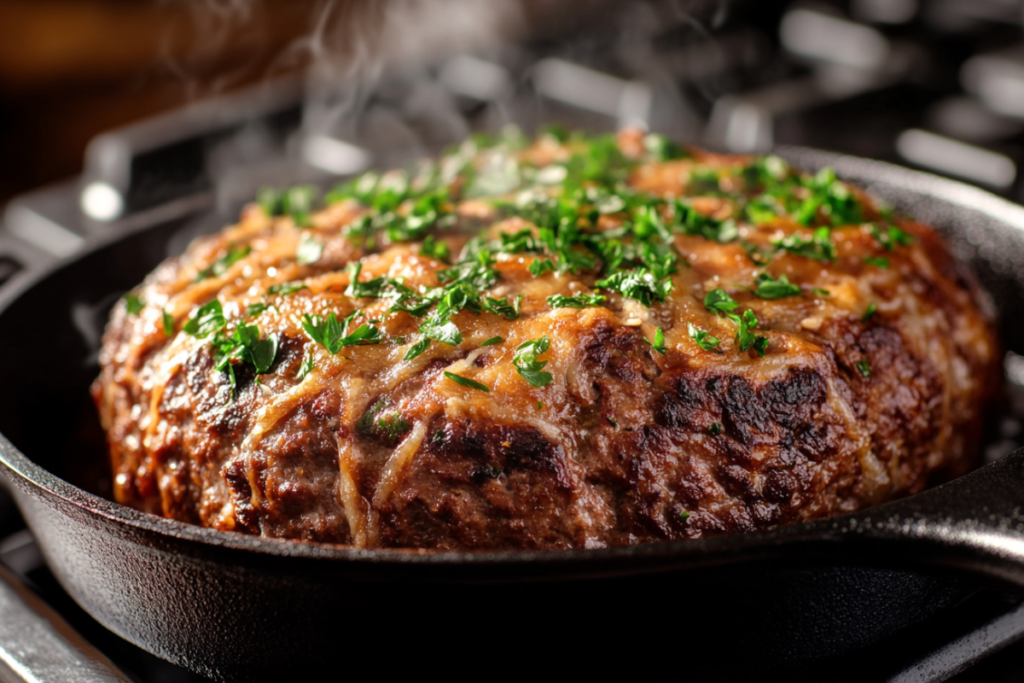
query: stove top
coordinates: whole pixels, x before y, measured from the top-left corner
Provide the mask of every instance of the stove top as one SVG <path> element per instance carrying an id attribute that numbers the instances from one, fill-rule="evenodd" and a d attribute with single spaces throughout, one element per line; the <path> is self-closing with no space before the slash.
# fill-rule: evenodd
<path id="1" fill-rule="evenodd" d="M 681 140 L 733 152 L 761 152 L 779 144 L 807 145 L 885 160 L 956 177 L 1017 201 L 1024 199 L 1024 184 L 1017 171 L 1024 158 L 1024 0 L 854 0 L 818 3 L 741 0 L 728 4 L 653 0 L 620 5 L 580 34 L 560 34 L 448 56 L 394 70 L 369 85 L 361 80 L 312 89 L 309 79 L 283 80 L 195 105 L 100 136 L 89 146 L 83 176 L 15 198 L 6 208 L 0 230 L 0 282 L 75 254 L 97 241 L 167 222 L 180 223 L 183 240 L 222 227 L 261 186 L 303 182 L 325 187 L 372 166 L 394 166 L 457 142 L 473 131 L 494 131 L 511 122 L 529 130 L 551 121 L 598 131 L 639 124 Z M 756 670 L 757 678 L 818 681 L 1024 681 L 1024 605 L 1019 598 L 981 590 L 938 616 L 850 656 L 777 671 Z M 55 680 L 38 643 L 64 643 L 65 665 L 78 666 L 75 681 L 119 680 L 101 671 L 103 657 L 131 681 L 204 681 L 121 640 L 84 613 L 56 583 L 8 498 L 0 501 L 0 560 L 31 592 L 0 597 L 0 609 L 36 640 L 6 629 L 22 649 L 6 643 L 0 626 L 0 680 Z M 1024 444 L 1024 432 L 1015 418 L 1002 423 L 985 459 L 992 461 Z M 1006 373 L 1013 389 L 1024 385 L 1024 358 L 1009 354 Z M 750 680 L 753 671 L 724 667 L 714 680 Z M 101 654 L 76 665 L 73 661 L 90 645 Z M 336 104 L 360 100 L 358 109 Z"/>

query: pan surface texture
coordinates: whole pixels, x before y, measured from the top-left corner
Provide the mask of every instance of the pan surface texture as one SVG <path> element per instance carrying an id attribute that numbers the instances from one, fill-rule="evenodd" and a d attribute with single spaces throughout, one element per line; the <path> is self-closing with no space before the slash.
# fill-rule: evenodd
<path id="1" fill-rule="evenodd" d="M 0 381 L 0 467 L 55 576 L 73 597 L 103 624 L 141 647 L 207 676 L 223 680 L 260 680 L 340 671 L 356 660 L 384 671 L 484 661 L 506 672 L 554 655 L 566 669 L 628 663 L 634 677 L 677 671 L 681 660 L 690 672 L 720 664 L 723 654 L 739 652 L 755 667 L 838 655 L 876 641 L 955 602 L 984 584 L 1024 589 L 1024 450 L 923 494 L 855 514 L 756 534 L 588 551 L 474 553 L 357 550 L 220 532 L 140 513 L 73 485 L 105 465 L 104 444 L 86 388 L 96 375 L 99 335 L 112 303 L 168 255 L 182 250 L 184 224 L 167 224 L 104 243 L 66 263 L 11 284 L 0 302 Z M 972 266 L 1000 310 L 1003 342 L 1008 350 L 1024 349 L 1024 208 L 962 184 L 876 162 L 802 149 L 782 149 L 779 153 L 808 170 L 831 165 L 838 175 L 945 233 L 957 255 Z M 362 661 L 380 647 L 395 653 L 385 661 Z"/>

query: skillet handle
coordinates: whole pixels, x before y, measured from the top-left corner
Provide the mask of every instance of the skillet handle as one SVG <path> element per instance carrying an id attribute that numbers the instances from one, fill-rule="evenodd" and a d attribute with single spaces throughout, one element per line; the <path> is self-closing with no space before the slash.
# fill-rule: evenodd
<path id="1" fill-rule="evenodd" d="M 1022 448 L 996 462 L 943 485 L 908 498 L 844 517 L 816 523 L 810 537 L 805 536 L 795 543 L 821 559 L 836 559 L 837 550 L 844 560 L 868 560 L 873 564 L 946 568 L 1005 583 L 1024 590 L 1024 452 Z"/>

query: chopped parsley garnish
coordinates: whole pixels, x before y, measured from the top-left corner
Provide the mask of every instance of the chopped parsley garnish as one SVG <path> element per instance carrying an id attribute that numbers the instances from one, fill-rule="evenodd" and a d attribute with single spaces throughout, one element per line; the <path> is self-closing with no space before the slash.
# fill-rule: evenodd
<path id="1" fill-rule="evenodd" d="M 481 298 L 480 303 L 481 307 L 485 310 L 508 320 L 516 320 L 520 315 L 520 308 L 521 302 L 524 297 L 521 295 L 515 299 L 513 303 L 509 303 L 505 297 L 498 299 L 487 297 Z"/>
<path id="2" fill-rule="evenodd" d="M 761 272 L 755 279 L 755 288 L 753 292 L 757 297 L 770 300 L 793 296 L 798 296 L 802 294 L 800 287 L 790 282 L 785 274 L 782 275 L 778 278 L 774 278 L 767 273 Z"/>
<path id="3" fill-rule="evenodd" d="M 535 403 L 535 408 L 538 412 L 544 409 L 544 405 L 543 401 L 538 400 L 536 404 Z"/>
<path id="4" fill-rule="evenodd" d="M 448 371 L 444 371 L 443 373 L 445 377 L 462 386 L 479 390 L 484 392 L 488 392 L 491 390 L 485 385 L 465 377 L 452 373 Z"/>
<path id="5" fill-rule="evenodd" d="M 654 302 L 664 302 L 666 298 L 673 288 L 673 281 L 669 278 L 660 279 L 645 267 L 627 271 L 619 271 L 608 277 L 598 281 L 595 286 L 616 291 L 625 296 L 636 300 L 648 307 Z"/>
<path id="6" fill-rule="evenodd" d="M 273 306 L 262 302 L 257 302 L 248 306 L 245 313 L 246 317 L 256 317 Z"/>
<path id="7" fill-rule="evenodd" d="M 556 265 L 549 259 L 535 259 L 528 267 L 529 272 L 537 278 L 547 272 L 552 272 L 556 270 Z"/>
<path id="8" fill-rule="evenodd" d="M 359 282 L 358 280 L 363 264 L 360 262 L 354 262 L 348 266 L 350 277 L 350 283 L 344 293 L 348 296 L 355 298 L 376 298 L 380 296 L 387 283 L 387 279 L 384 275 L 364 282 Z"/>
<path id="9" fill-rule="evenodd" d="M 856 362 L 855 366 L 858 372 L 865 378 L 871 377 L 871 370 L 870 365 L 868 361 L 864 359 Z"/>
<path id="10" fill-rule="evenodd" d="M 820 296 L 830 296 L 830 291 L 820 288 L 813 288 L 809 291 L 814 294 Z"/>
<path id="11" fill-rule="evenodd" d="M 199 271 L 195 278 L 196 282 L 212 277 L 220 277 L 224 275 L 230 267 L 249 254 L 252 250 L 250 246 L 231 245 L 226 254 L 219 259 L 210 266 Z"/>
<path id="12" fill-rule="evenodd" d="M 216 298 L 201 307 L 187 320 L 182 329 L 191 336 L 199 338 L 204 338 L 223 328 L 226 324 L 221 303 Z"/>
<path id="13" fill-rule="evenodd" d="M 481 347 L 486 346 L 494 345 L 502 343 L 506 340 L 499 336 L 495 336 L 486 340 L 480 344 Z"/>
<path id="14" fill-rule="evenodd" d="M 268 294 L 273 295 L 279 295 L 283 297 L 289 296 L 299 291 L 309 289 L 308 286 L 300 281 L 293 281 L 291 282 L 280 283 L 270 286 L 268 289 Z"/>
<path id="15" fill-rule="evenodd" d="M 302 380 L 313 370 L 313 358 L 312 347 L 307 346 L 304 353 L 298 372 L 295 378 L 298 382 Z"/>
<path id="16" fill-rule="evenodd" d="M 712 436 L 716 436 L 721 434 L 723 430 L 723 425 L 719 422 L 715 422 L 709 427 L 708 431 Z"/>
<path id="17" fill-rule="evenodd" d="M 752 310 L 748 309 L 739 319 L 739 328 L 737 334 L 737 340 L 739 345 L 740 351 L 746 351 L 752 347 L 759 356 L 764 357 L 769 340 L 766 337 L 755 335 L 750 331 L 758 326 L 759 322 L 756 316 Z"/>
<path id="18" fill-rule="evenodd" d="M 424 240 L 419 250 L 419 255 L 436 259 L 445 263 L 449 263 L 450 253 L 448 245 L 444 242 L 436 239 L 431 235 L 427 235 Z"/>
<path id="19" fill-rule="evenodd" d="M 829 262 L 834 261 L 837 255 L 835 246 L 831 238 L 831 233 L 829 227 L 822 227 L 815 230 L 810 239 L 798 234 L 792 234 L 778 240 L 773 241 L 773 245 L 779 249 L 784 250 L 796 255 L 821 261 Z"/>
<path id="20" fill-rule="evenodd" d="M 403 418 L 399 412 L 394 411 L 376 420 L 376 426 L 387 438 L 392 443 L 398 440 L 398 437 L 407 432 L 411 428 L 411 424 Z"/>
<path id="21" fill-rule="evenodd" d="M 645 149 L 650 157 L 653 161 L 662 162 L 685 158 L 689 155 L 676 143 L 663 135 L 655 133 L 651 133 L 644 136 L 643 142 Z"/>
<path id="22" fill-rule="evenodd" d="M 889 259 L 886 257 L 869 257 L 864 259 L 864 264 L 874 266 L 881 268 L 886 269 L 889 267 Z"/>
<path id="23" fill-rule="evenodd" d="M 606 296 L 599 294 L 580 294 L 582 295 L 571 296 L 555 295 L 547 297 L 547 303 L 553 308 L 573 308 L 580 309 L 588 307 L 597 307 L 607 300 Z"/>
<path id="24" fill-rule="evenodd" d="M 296 252 L 296 262 L 301 265 L 306 265 L 314 263 L 320 259 L 324 249 L 324 245 L 308 232 L 304 232 L 301 237 Z"/>
<path id="25" fill-rule="evenodd" d="M 237 381 L 232 361 L 237 359 L 240 363 L 251 365 L 256 374 L 264 374 L 269 371 L 277 355 L 279 339 L 275 333 L 263 339 L 260 338 L 260 332 L 257 325 L 239 324 L 230 336 L 221 331 L 217 331 L 211 342 L 214 349 L 214 368 L 219 371 L 226 371 L 229 377 L 230 389 L 230 396 L 233 396 Z"/>
<path id="26" fill-rule="evenodd" d="M 738 324 L 737 341 L 740 351 L 746 351 L 752 347 L 758 355 L 764 357 L 769 341 L 766 337 L 754 334 L 750 331 L 757 327 L 759 322 L 753 311 L 749 309 L 741 315 L 732 312 L 740 305 L 722 289 L 710 290 L 705 297 L 704 303 L 707 309 L 729 319 Z"/>
<path id="27" fill-rule="evenodd" d="M 882 247 L 889 251 L 893 250 L 898 246 L 911 246 L 914 242 L 914 238 L 910 235 L 896 226 L 890 224 L 886 226 L 884 230 L 875 224 L 870 225 L 871 234 L 878 242 Z"/>
<path id="28" fill-rule="evenodd" d="M 679 521 L 684 522 L 689 518 L 690 514 L 690 512 L 684 510 L 684 511 L 680 512 L 678 516 Z"/>
<path id="29" fill-rule="evenodd" d="M 514 366 L 522 378 L 535 387 L 545 387 L 554 379 L 551 374 L 542 370 L 548 361 L 540 361 L 536 358 L 549 350 L 550 342 L 549 337 L 545 336 L 538 339 L 525 342 L 517 347 L 513 362 Z"/>
<path id="30" fill-rule="evenodd" d="M 877 306 L 875 302 L 870 302 L 861 318 L 862 322 L 866 322 L 872 318 L 876 314 L 877 310 Z"/>
<path id="31" fill-rule="evenodd" d="M 381 343 L 382 337 L 379 328 L 363 323 L 352 332 L 348 334 L 348 329 L 352 316 L 347 317 L 342 325 L 332 311 L 326 319 L 316 315 L 304 314 L 302 325 L 308 336 L 326 349 L 333 355 L 337 355 L 342 348 L 350 346 Z"/>
<path id="32" fill-rule="evenodd" d="M 704 301 L 705 306 L 708 310 L 720 315 L 724 315 L 730 313 L 736 309 L 739 305 L 728 293 L 721 289 L 713 289 L 706 294 Z"/>
<path id="33" fill-rule="evenodd" d="M 298 186 L 286 189 L 262 188 L 257 195 L 257 202 L 268 217 L 290 216 L 299 227 L 307 227 L 311 224 L 310 217 L 313 211 L 317 196 L 317 188 L 310 186 Z"/>
<path id="34" fill-rule="evenodd" d="M 645 338 L 644 342 L 650 345 L 652 349 L 664 356 L 666 352 L 665 340 L 663 331 L 661 327 L 658 327 L 655 333 L 654 340 L 650 341 Z"/>
<path id="35" fill-rule="evenodd" d="M 165 310 L 161 312 L 163 330 L 166 336 L 173 336 L 175 329 L 175 322 L 174 317 Z"/>
<path id="36" fill-rule="evenodd" d="M 411 346 L 403 358 L 405 360 L 411 360 L 422 354 L 430 346 L 431 339 L 425 336 L 423 339 Z"/>
<path id="37" fill-rule="evenodd" d="M 127 313 L 131 315 L 136 315 L 142 311 L 145 305 L 143 300 L 138 296 L 131 294 L 127 294 L 123 297 L 125 302 Z"/>
<path id="38" fill-rule="evenodd" d="M 720 339 L 713 336 L 708 332 L 698 328 L 689 322 L 687 328 L 689 337 L 695 341 L 703 350 L 721 353 L 716 350 L 720 343 Z"/>

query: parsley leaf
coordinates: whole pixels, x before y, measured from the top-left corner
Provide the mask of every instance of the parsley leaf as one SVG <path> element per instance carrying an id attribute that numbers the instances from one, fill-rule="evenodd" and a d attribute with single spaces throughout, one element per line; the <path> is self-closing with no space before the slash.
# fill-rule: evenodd
<path id="1" fill-rule="evenodd" d="M 726 314 L 736 309 L 739 305 L 728 293 L 721 289 L 713 289 L 706 294 L 704 301 L 704 305 L 708 310 L 720 315 Z"/>
<path id="2" fill-rule="evenodd" d="M 870 302 L 867 307 L 864 314 L 862 316 L 861 321 L 866 322 L 870 319 L 876 314 L 877 310 L 877 306 L 875 302 Z"/>
<path id="3" fill-rule="evenodd" d="M 553 308 L 573 308 L 580 309 L 588 307 L 597 307 L 608 299 L 604 295 L 598 294 L 583 294 L 572 296 L 555 295 L 547 297 L 547 303 Z"/>
<path id="4" fill-rule="evenodd" d="M 348 268 L 350 275 L 350 283 L 344 293 L 349 296 L 355 298 L 378 298 L 387 283 L 387 278 L 382 276 L 363 282 L 359 282 L 358 279 L 363 266 L 362 262 L 353 262 Z"/>
<path id="5" fill-rule="evenodd" d="M 443 373 L 445 377 L 460 385 L 486 392 L 491 390 L 485 385 L 468 378 L 466 378 L 448 371 L 444 371 Z"/>
<path id="6" fill-rule="evenodd" d="M 538 387 L 545 387 L 552 381 L 553 377 L 550 373 L 542 371 L 543 366 L 547 365 L 547 361 L 539 361 L 537 357 L 549 350 L 550 340 L 545 336 L 538 339 L 525 342 L 518 346 L 513 360 L 513 364 L 522 378 L 532 385 Z"/>
<path id="7" fill-rule="evenodd" d="M 448 245 L 444 242 L 436 239 L 431 235 L 427 235 L 424 240 L 419 250 L 418 255 L 433 258 L 448 264 L 450 254 Z"/>
<path id="8" fill-rule="evenodd" d="M 658 327 L 655 333 L 654 340 L 650 341 L 645 338 L 644 342 L 650 345 L 652 349 L 662 355 L 666 355 L 666 350 L 664 334 L 662 328 Z"/>
<path id="9" fill-rule="evenodd" d="M 737 334 L 737 339 L 740 351 L 746 351 L 752 347 L 759 356 L 763 357 L 767 348 L 768 341 L 767 337 L 754 335 L 750 330 L 756 328 L 759 322 L 756 316 L 752 310 L 748 309 L 739 318 L 739 328 Z"/>
<path id="10" fill-rule="evenodd" d="M 220 277 L 224 275 L 231 266 L 249 254 L 252 250 L 250 246 L 231 245 L 225 255 L 208 267 L 199 271 L 196 276 L 194 281 L 197 282 L 212 277 Z"/>
<path id="11" fill-rule="evenodd" d="M 291 282 L 279 283 L 269 287 L 268 294 L 273 295 L 279 295 L 283 297 L 288 296 L 297 292 L 308 289 L 308 287 L 300 281 L 293 281 Z"/>
<path id="12" fill-rule="evenodd" d="M 382 338 L 379 328 L 364 323 L 358 327 L 351 334 L 347 334 L 349 322 L 353 316 L 346 318 L 344 326 L 340 324 L 332 311 L 325 320 L 322 316 L 305 314 L 303 318 L 302 326 L 311 339 L 325 348 L 333 355 L 337 355 L 342 348 L 349 346 L 380 343 Z"/>
<path id="13" fill-rule="evenodd" d="M 871 370 L 870 365 L 868 361 L 864 359 L 856 362 L 855 366 L 857 370 L 862 377 L 867 378 L 871 377 Z"/>
<path id="14" fill-rule="evenodd" d="M 142 311 L 145 305 L 143 300 L 138 296 L 131 294 L 127 294 L 123 297 L 125 302 L 127 313 L 131 315 L 136 315 Z"/>
<path id="15" fill-rule="evenodd" d="M 405 360 L 411 360 L 422 354 L 430 346 L 431 339 L 425 336 L 423 339 L 411 346 L 403 358 Z"/>
<path id="16" fill-rule="evenodd" d="M 716 436 L 721 434 L 723 430 L 723 425 L 719 422 L 715 422 L 709 427 L 708 431 L 712 436 Z"/>
<path id="17" fill-rule="evenodd" d="M 864 264 L 874 266 L 881 268 L 886 269 L 889 267 L 889 259 L 886 257 L 869 257 L 864 259 Z"/>
<path id="18" fill-rule="evenodd" d="M 486 340 L 480 344 L 481 347 L 499 344 L 504 342 L 506 340 L 500 336 L 495 336 Z"/>
<path id="19" fill-rule="evenodd" d="M 295 378 L 298 382 L 302 380 L 313 370 L 313 355 L 311 347 L 306 347 L 300 366 Z"/>
<path id="20" fill-rule="evenodd" d="M 248 306 L 245 313 L 246 317 L 256 317 L 273 306 L 261 302 L 258 302 Z"/>
<path id="21" fill-rule="evenodd" d="M 651 271 L 644 267 L 640 267 L 629 271 L 619 271 L 604 279 L 597 281 L 595 286 L 616 291 L 629 298 L 635 299 L 644 305 L 649 307 L 653 302 L 664 302 L 667 296 L 673 290 L 673 281 L 669 278 L 659 279 Z"/>
<path id="22" fill-rule="evenodd" d="M 555 264 L 549 259 L 535 259 L 528 267 L 529 272 L 537 278 L 547 272 L 552 272 L 556 270 Z"/>
<path id="23" fill-rule="evenodd" d="M 481 305 L 483 309 L 487 311 L 503 317 L 508 320 L 514 320 L 518 318 L 520 314 L 520 308 L 521 302 L 524 297 L 520 294 L 511 305 L 505 297 L 497 299 L 486 297 L 481 300 Z"/>
<path id="24" fill-rule="evenodd" d="M 699 347 L 707 351 L 722 353 L 716 350 L 721 340 L 713 336 L 708 332 L 698 328 L 691 323 L 688 323 L 688 336 L 695 341 Z"/>
<path id="25" fill-rule="evenodd" d="M 811 238 L 807 238 L 799 234 L 792 234 L 772 242 L 777 249 L 786 250 L 793 254 L 821 261 L 834 261 L 837 255 L 835 246 L 831 238 L 830 231 L 826 226 L 815 230 Z"/>
<path id="26" fill-rule="evenodd" d="M 165 310 L 162 310 L 162 325 L 165 335 L 169 337 L 174 335 L 175 327 L 175 322 L 174 317 Z"/>
<path id="27" fill-rule="evenodd" d="M 301 265 L 306 265 L 314 263 L 320 259 L 324 249 L 324 245 L 309 233 L 305 231 L 301 236 L 296 253 L 296 262 Z"/>
<path id="28" fill-rule="evenodd" d="M 182 329 L 188 334 L 194 337 L 201 338 L 206 337 L 223 328 L 226 324 L 221 303 L 216 298 L 201 307 L 187 320 Z"/>
<path id="29" fill-rule="evenodd" d="M 776 279 L 767 273 L 762 272 L 755 279 L 756 288 L 752 292 L 758 297 L 764 299 L 776 299 L 793 296 L 798 296 L 802 293 L 800 287 L 790 282 L 785 274 Z"/>
<path id="30" fill-rule="evenodd" d="M 896 226 L 889 224 L 884 231 L 875 224 L 870 225 L 871 234 L 878 242 L 882 247 L 889 251 L 893 250 L 898 246 L 911 246 L 914 242 L 914 238 L 910 235 Z"/>

